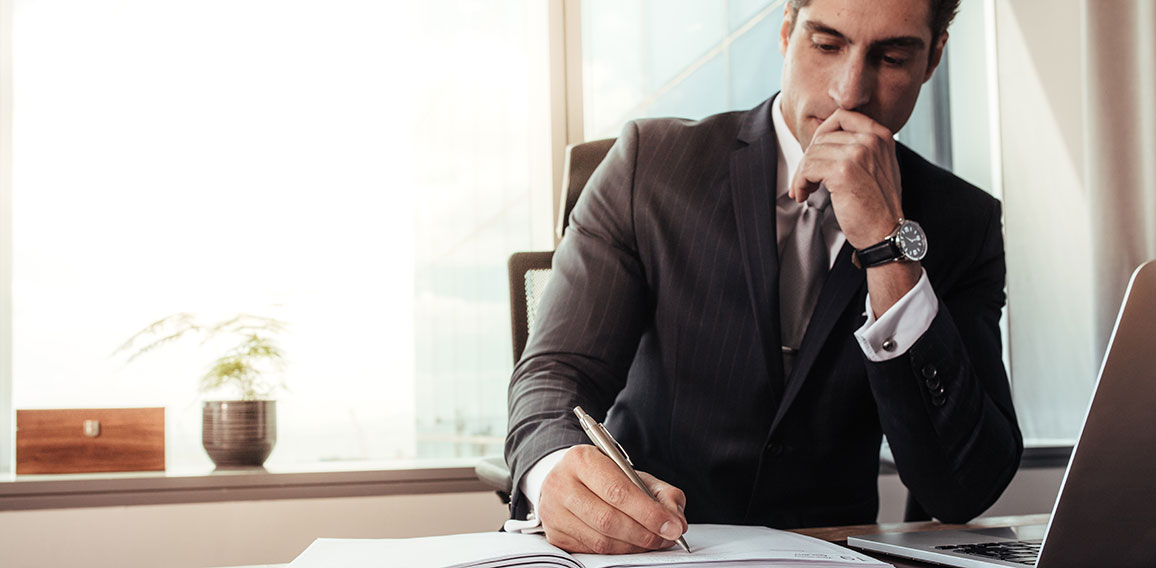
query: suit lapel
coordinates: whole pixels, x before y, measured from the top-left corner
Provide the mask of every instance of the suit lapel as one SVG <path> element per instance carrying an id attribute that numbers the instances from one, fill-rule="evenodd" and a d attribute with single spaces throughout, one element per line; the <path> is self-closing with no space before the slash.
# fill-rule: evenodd
<path id="1" fill-rule="evenodd" d="M 773 198 L 777 172 L 777 148 L 770 122 L 769 101 L 749 112 L 738 139 L 747 144 L 732 152 L 729 164 L 732 196 L 740 249 L 760 343 L 763 348 L 772 391 L 776 402 L 782 399 L 784 384 L 779 323 L 778 288 L 778 258 L 777 254 L 775 212 Z"/>
<path id="2" fill-rule="evenodd" d="M 836 260 L 825 280 L 813 314 L 806 330 L 794 367 L 786 385 L 786 389 L 771 427 L 773 431 L 800 390 L 815 363 L 820 350 L 827 341 L 834 327 L 850 302 L 866 284 L 865 271 L 854 267 L 851 261 L 852 246 L 845 242 Z"/>
<path id="3" fill-rule="evenodd" d="M 845 243 L 825 280 L 789 380 L 783 376 L 779 304 L 779 262 L 777 249 L 776 214 L 774 199 L 777 174 L 778 150 L 768 106 L 773 98 L 751 111 L 738 136 L 745 145 L 732 152 L 729 165 L 732 196 L 740 249 L 760 342 L 763 349 L 772 392 L 777 408 L 771 431 L 776 427 L 800 390 L 816 361 L 818 354 L 850 302 L 866 284 L 865 273 L 851 264 L 852 247 Z"/>

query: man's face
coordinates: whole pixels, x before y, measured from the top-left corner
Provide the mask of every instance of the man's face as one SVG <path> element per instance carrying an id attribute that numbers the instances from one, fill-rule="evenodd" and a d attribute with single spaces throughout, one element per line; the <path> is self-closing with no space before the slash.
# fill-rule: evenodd
<path id="1" fill-rule="evenodd" d="M 933 46 L 929 21 L 930 2 L 926 0 L 814 0 L 796 14 L 793 29 L 789 7 L 781 31 L 780 48 L 785 58 L 782 81 L 782 109 L 787 125 L 804 148 L 808 146 L 817 127 L 838 108 L 863 113 L 895 133 L 905 124 L 915 105 L 921 85 L 931 77 L 946 39 L 946 33 Z"/>

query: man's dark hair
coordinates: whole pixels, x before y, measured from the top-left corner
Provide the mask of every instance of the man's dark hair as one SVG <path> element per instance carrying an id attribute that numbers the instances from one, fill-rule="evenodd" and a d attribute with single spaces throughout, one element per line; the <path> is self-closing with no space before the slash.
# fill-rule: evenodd
<path id="1" fill-rule="evenodd" d="M 928 0 L 930 4 L 930 26 L 932 33 L 932 45 L 946 32 L 957 12 L 960 4 L 960 0 Z M 791 32 L 795 24 L 798 11 L 810 4 L 811 0 L 789 0 L 791 15 Z"/>

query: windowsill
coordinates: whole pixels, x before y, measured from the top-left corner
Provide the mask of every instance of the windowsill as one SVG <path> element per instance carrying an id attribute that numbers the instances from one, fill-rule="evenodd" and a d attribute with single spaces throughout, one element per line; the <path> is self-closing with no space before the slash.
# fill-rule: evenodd
<path id="1" fill-rule="evenodd" d="M 331 462 L 262 468 L 221 470 L 191 470 L 81 474 L 29 475 L 0 474 L 0 511 L 257 500 L 353 497 L 483 491 L 491 490 L 476 479 L 474 468 L 477 458 L 450 460 L 420 460 L 377 462 Z"/>
<path id="2" fill-rule="evenodd" d="M 1024 451 L 1021 457 L 1019 469 L 1057 468 L 1065 468 L 1069 460 L 1075 440 L 1053 439 L 1029 439 L 1024 441 Z M 896 474 L 897 471 L 894 460 L 889 448 L 884 447 L 881 454 L 880 474 Z"/>
<path id="3" fill-rule="evenodd" d="M 1075 439 L 1024 439 L 1024 452 L 1021 458 L 1020 469 L 1055 468 L 1066 468 L 1074 448 Z"/>
<path id="4" fill-rule="evenodd" d="M 153 472 L 127 472 L 84 474 L 28 475 L 0 474 L 0 511 L 281 499 L 357 497 L 483 491 L 492 490 L 477 479 L 474 469 L 478 457 L 449 460 L 417 460 L 378 462 L 328 462 L 248 469 L 222 470 L 194 469 Z M 1062 440 L 1028 440 L 1020 468 L 1066 467 L 1072 448 L 1071 442 Z M 894 468 L 885 457 L 881 473 L 894 473 Z"/>

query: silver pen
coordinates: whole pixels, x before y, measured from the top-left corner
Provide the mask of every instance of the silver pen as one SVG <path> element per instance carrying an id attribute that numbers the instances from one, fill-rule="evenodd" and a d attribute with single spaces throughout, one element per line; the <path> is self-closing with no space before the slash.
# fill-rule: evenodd
<path id="1" fill-rule="evenodd" d="M 576 406 L 573 410 L 584 430 L 595 446 L 611 459 L 635 485 L 645 492 L 651 499 L 658 501 L 635 471 L 628 455 L 618 442 L 613 438 L 603 425 L 595 420 L 584 411 L 580 406 Z M 690 549 L 684 538 L 680 536 L 675 542 L 690 554 Z"/>

